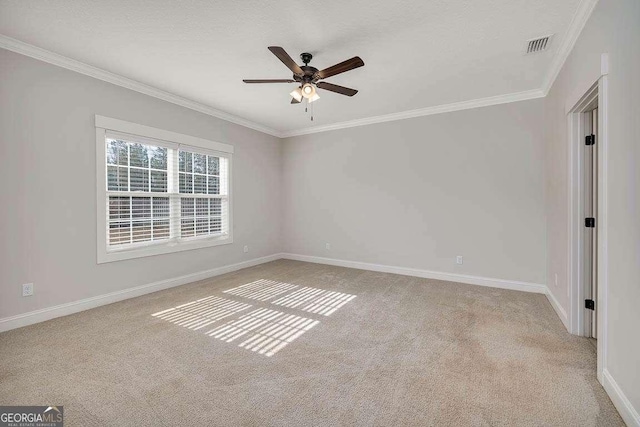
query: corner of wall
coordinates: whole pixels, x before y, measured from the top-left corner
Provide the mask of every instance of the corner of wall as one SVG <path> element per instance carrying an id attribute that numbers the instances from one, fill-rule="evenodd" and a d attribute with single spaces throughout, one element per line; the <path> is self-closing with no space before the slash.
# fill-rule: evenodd
<path id="1" fill-rule="evenodd" d="M 564 325 L 568 332 L 571 332 L 570 321 L 566 311 L 558 301 L 548 286 L 546 286 L 545 294 L 552 307 Z"/>

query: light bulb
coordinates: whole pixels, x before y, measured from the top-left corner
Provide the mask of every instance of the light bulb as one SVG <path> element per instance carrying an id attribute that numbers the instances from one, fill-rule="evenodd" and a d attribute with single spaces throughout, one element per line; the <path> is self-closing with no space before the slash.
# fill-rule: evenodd
<path id="1" fill-rule="evenodd" d="M 302 95 L 306 98 L 310 98 L 314 96 L 316 92 L 316 91 L 315 87 L 311 84 L 309 83 L 305 83 L 302 87 Z"/>

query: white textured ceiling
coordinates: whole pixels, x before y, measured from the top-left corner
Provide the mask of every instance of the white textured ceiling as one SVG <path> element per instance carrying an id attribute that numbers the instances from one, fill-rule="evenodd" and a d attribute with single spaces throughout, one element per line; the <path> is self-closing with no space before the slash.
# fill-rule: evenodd
<path id="1" fill-rule="evenodd" d="M 540 88 L 581 0 L 359 0 L 314 2 L 250 0 L 125 0 L 13 1 L 1 0 L 0 5 L 0 33 L 7 36 L 149 85 L 283 132 L 317 126 Z M 249 85 L 242 83 L 242 78 L 291 78 L 289 70 L 266 49 L 271 45 L 281 45 L 300 64 L 298 54 L 307 50 L 315 56 L 310 64 L 320 69 L 357 55 L 365 61 L 364 67 L 327 79 L 333 83 L 359 89 L 359 93 L 352 98 L 324 91 L 315 106 L 315 121 L 311 123 L 302 106 L 289 104 L 289 94 L 295 84 Z M 525 40 L 553 33 L 554 37 L 548 51 L 533 55 L 524 55 Z"/>

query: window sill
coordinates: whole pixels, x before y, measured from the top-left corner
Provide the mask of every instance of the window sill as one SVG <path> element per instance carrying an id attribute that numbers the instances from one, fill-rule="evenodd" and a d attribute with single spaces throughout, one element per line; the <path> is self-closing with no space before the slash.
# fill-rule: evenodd
<path id="1" fill-rule="evenodd" d="M 104 249 L 98 251 L 97 262 L 99 264 L 130 259 L 145 257 L 178 252 L 216 246 L 234 243 L 232 236 L 229 234 L 224 236 L 197 238 L 176 242 L 174 241 L 152 244 L 130 248 L 110 250 Z"/>

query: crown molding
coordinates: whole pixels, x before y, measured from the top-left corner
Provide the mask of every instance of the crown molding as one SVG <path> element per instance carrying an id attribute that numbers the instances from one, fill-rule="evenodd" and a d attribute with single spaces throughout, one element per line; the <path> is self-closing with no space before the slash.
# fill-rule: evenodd
<path id="1" fill-rule="evenodd" d="M 487 106 L 543 97 L 545 94 L 540 90 L 534 90 L 454 103 L 395 113 L 336 123 L 324 126 L 319 126 L 282 132 L 188 99 L 87 64 L 0 34 L 0 47 L 54 65 L 141 93 L 187 108 L 243 126 L 280 138 L 295 136 L 391 121 Z"/>
<path id="2" fill-rule="evenodd" d="M 554 56 L 551 66 L 548 71 L 543 82 L 542 89 L 545 97 L 551 88 L 572 50 L 595 7 L 599 0 L 582 0 L 577 9 L 568 28 L 567 32 L 563 39 L 560 47 Z"/>
<path id="3" fill-rule="evenodd" d="M 236 124 L 277 137 L 281 137 L 280 133 L 276 130 L 248 120 L 182 97 L 145 84 L 87 64 L 23 42 L 0 34 L 0 47 L 5 49 L 73 71 L 113 84 L 147 95 L 224 120 Z"/>
<path id="4" fill-rule="evenodd" d="M 575 44 L 580 34 L 599 0 L 582 0 L 575 13 L 560 47 L 554 57 L 541 88 L 537 89 L 423 108 L 347 121 L 321 126 L 317 126 L 287 131 L 280 131 L 168 92 L 52 52 L 0 34 L 0 47 L 27 56 L 141 93 L 267 134 L 280 138 L 284 138 L 347 128 L 464 110 L 545 97 L 553 84 Z"/>
<path id="5" fill-rule="evenodd" d="M 466 101 L 459 102 L 394 113 L 341 122 L 327 125 L 282 132 L 280 137 L 284 138 L 328 131 L 360 126 L 432 115 L 476 108 L 540 98 L 546 96 L 541 89 L 525 91 L 495 96 Z"/>

